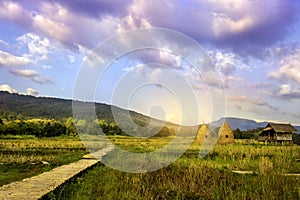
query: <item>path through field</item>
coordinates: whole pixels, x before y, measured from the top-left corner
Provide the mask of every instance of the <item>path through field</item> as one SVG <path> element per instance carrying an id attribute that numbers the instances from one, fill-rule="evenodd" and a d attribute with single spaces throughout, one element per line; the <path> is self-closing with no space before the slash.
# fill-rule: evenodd
<path id="1" fill-rule="evenodd" d="M 85 156 L 88 158 L 93 158 L 94 156 L 98 159 L 83 159 L 76 162 L 58 167 L 49 171 L 33 177 L 24 179 L 24 180 L 11 183 L 0 187 L 0 200 L 16 200 L 27 199 L 25 200 L 37 199 L 48 193 L 52 191 L 59 186 L 69 179 L 86 169 L 94 165 L 106 154 L 114 148 L 110 146 L 96 152 L 95 152 L 89 156 Z"/>

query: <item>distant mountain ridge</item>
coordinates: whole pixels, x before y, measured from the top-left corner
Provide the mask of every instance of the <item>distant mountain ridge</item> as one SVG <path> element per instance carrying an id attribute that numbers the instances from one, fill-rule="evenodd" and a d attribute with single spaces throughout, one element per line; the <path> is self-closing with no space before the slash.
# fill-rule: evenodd
<path id="1" fill-rule="evenodd" d="M 270 122 L 256 122 L 255 120 L 247 119 L 232 117 L 226 117 L 226 118 L 222 118 L 216 121 L 211 122 L 210 124 L 214 126 L 220 126 L 220 125 L 224 120 L 225 119 L 230 126 L 231 126 L 232 130 L 234 130 L 238 128 L 242 131 L 244 131 L 250 129 L 254 129 L 260 127 L 264 127 Z M 300 126 L 294 126 L 298 131 L 299 133 L 300 131 Z"/>

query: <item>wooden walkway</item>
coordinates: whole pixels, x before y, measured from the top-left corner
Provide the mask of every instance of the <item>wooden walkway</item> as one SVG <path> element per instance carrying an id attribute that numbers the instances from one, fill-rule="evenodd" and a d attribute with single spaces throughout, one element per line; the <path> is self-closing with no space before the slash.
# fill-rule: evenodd
<path id="1" fill-rule="evenodd" d="M 105 155 L 115 147 L 110 146 L 103 149 L 99 151 L 84 157 L 88 158 L 90 159 L 83 159 L 76 162 L 58 167 L 49 171 L 33 177 L 24 179 L 24 180 L 11 183 L 0 187 L 0 200 L 19 200 L 23 199 L 30 200 L 35 200 L 52 191 L 59 186 L 69 179 L 86 169 L 94 165 Z M 98 158 L 96 159 L 92 157 Z"/>

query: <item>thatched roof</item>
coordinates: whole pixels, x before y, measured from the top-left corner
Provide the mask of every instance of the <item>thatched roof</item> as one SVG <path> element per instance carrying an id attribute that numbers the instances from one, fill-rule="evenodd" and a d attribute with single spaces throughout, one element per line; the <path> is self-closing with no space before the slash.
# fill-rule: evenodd
<path id="1" fill-rule="evenodd" d="M 297 130 L 290 124 L 283 124 L 273 123 L 269 123 L 263 131 L 268 131 L 272 129 L 276 132 L 289 132 L 294 133 L 292 132 L 297 132 Z"/>

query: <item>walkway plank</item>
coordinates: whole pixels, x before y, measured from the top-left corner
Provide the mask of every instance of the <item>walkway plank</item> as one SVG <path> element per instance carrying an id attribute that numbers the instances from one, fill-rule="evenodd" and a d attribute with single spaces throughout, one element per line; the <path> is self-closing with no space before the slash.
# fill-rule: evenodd
<path id="1" fill-rule="evenodd" d="M 76 162 L 58 167 L 49 171 L 33 177 L 24 179 L 21 181 L 14 182 L 0 187 L 0 199 L 3 200 L 35 200 L 52 191 L 59 186 L 69 179 L 86 169 L 94 165 L 105 155 L 115 147 L 110 146 L 99 151 L 91 154 L 87 157 L 91 158 L 91 156 L 98 158 L 96 159 L 83 159 Z"/>

